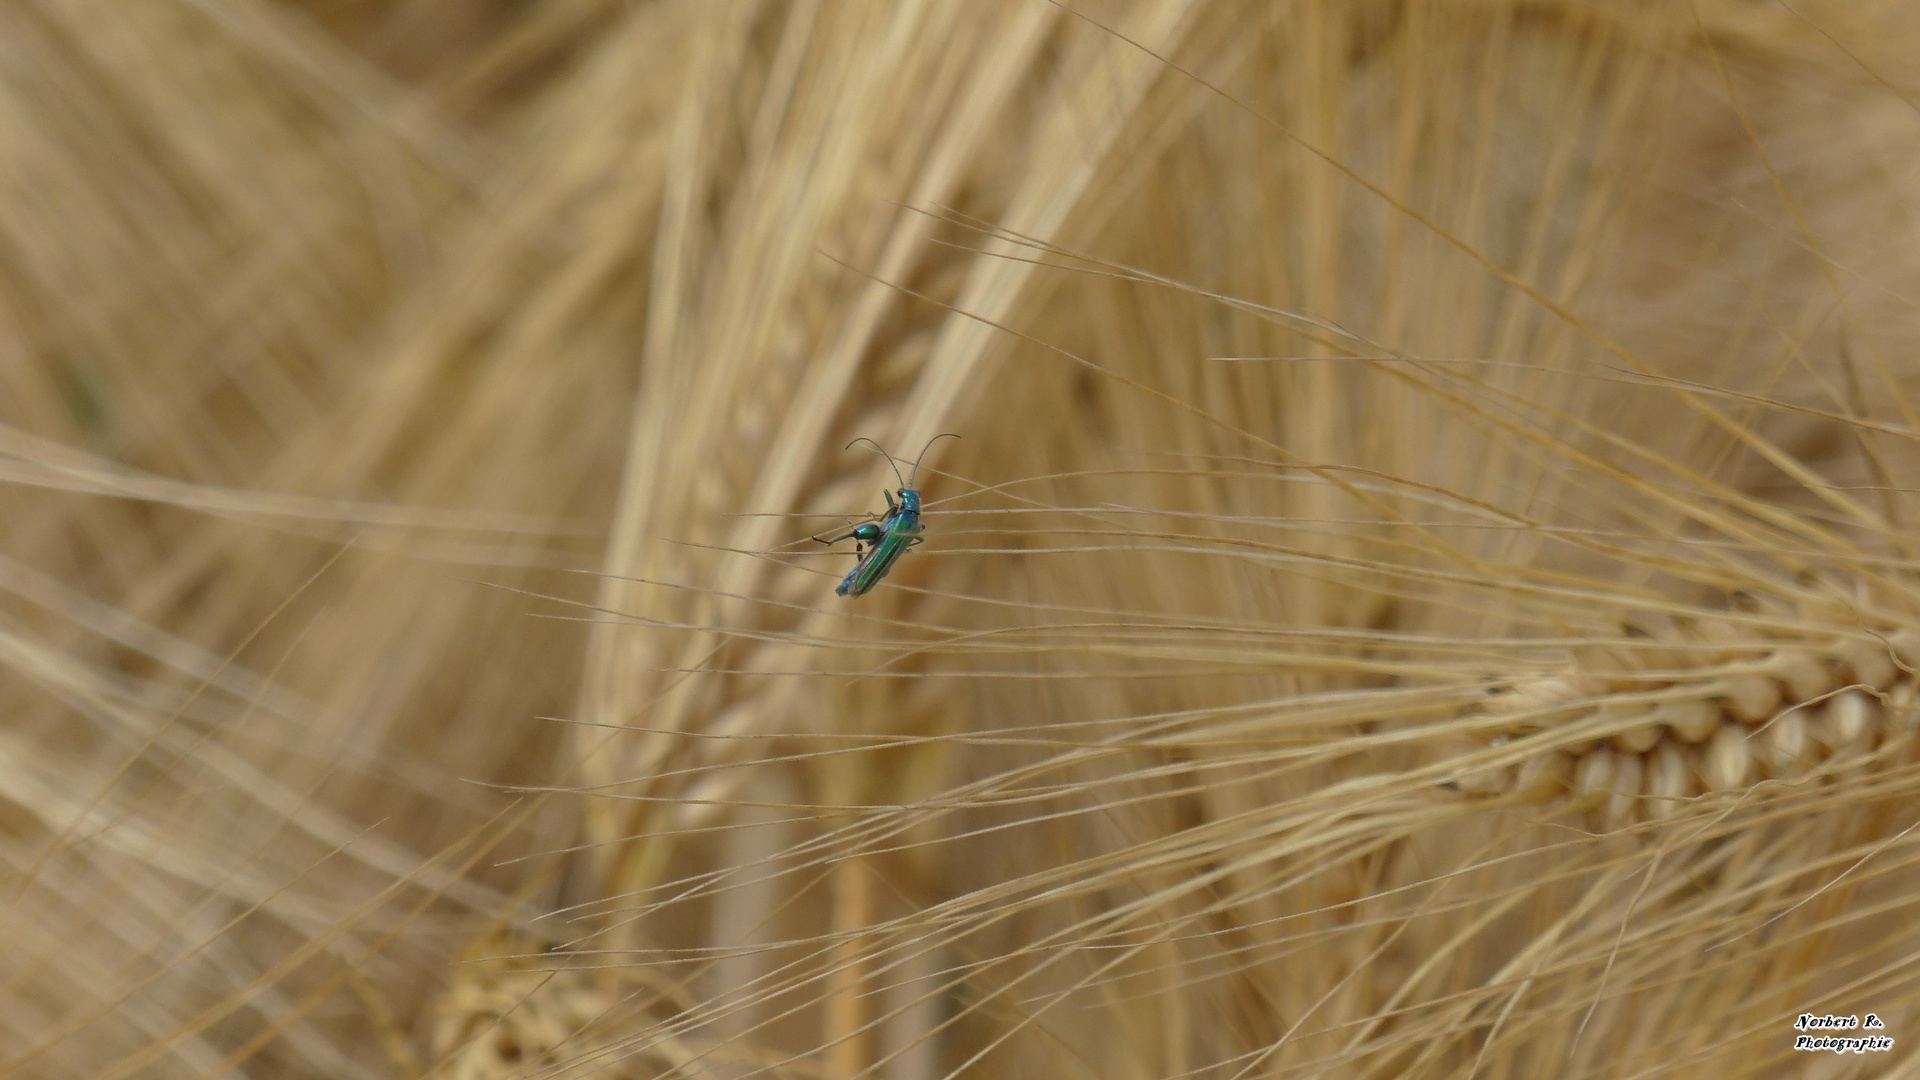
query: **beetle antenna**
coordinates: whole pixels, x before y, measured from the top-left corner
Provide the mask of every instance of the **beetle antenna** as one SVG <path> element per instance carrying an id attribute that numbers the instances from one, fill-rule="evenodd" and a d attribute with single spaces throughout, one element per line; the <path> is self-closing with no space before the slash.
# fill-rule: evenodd
<path id="1" fill-rule="evenodd" d="M 939 438 L 948 437 L 957 439 L 961 436 L 954 433 L 941 433 L 929 440 L 918 459 L 914 463 L 909 482 L 904 486 L 911 487 L 913 479 L 917 479 L 917 471 L 927 452 L 930 448 Z"/>
<path id="2" fill-rule="evenodd" d="M 853 445 L 864 442 L 883 455 L 889 462 L 896 476 L 896 480 L 901 482 L 902 488 L 908 487 L 907 483 L 901 479 L 896 463 L 889 453 L 871 438 L 861 437 L 853 440 L 843 449 L 850 449 Z"/>

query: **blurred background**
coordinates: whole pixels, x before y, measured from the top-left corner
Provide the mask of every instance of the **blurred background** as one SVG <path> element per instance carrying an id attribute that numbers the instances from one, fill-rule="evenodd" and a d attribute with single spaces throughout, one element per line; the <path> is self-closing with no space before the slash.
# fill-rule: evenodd
<path id="1" fill-rule="evenodd" d="M 1186 1077 L 1883 1076 L 1915 1068 L 1915 554 L 1920 321 L 1920 18 L 1892 0 L 144 0 L 13 0 L 0 11 L 0 1075 L 30 1077 Z M 926 536 L 867 597 L 833 595 L 854 558 L 811 540 L 880 510 L 903 481 L 860 437 L 919 467 Z M 1874 1012 L 1891 1052 L 1794 1052 L 1796 1014 Z"/>

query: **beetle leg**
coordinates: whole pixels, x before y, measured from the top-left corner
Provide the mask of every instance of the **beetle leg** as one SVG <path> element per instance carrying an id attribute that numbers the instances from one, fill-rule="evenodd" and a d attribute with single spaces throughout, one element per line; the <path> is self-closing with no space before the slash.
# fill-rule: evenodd
<path id="1" fill-rule="evenodd" d="M 825 536 L 817 534 L 812 537 L 815 541 L 830 545 L 835 544 L 849 538 L 857 538 L 856 533 L 860 526 L 869 522 L 877 520 L 874 515 L 868 514 L 866 518 L 858 522 L 850 516 L 843 519 L 848 527 L 842 532 L 829 536 Z"/>

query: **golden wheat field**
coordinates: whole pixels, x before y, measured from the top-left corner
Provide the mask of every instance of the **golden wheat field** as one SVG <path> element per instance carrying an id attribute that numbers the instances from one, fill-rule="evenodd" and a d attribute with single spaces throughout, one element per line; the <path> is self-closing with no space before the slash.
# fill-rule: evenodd
<path id="1" fill-rule="evenodd" d="M 0 43 L 0 1077 L 525 1080 L 591 1077 L 1194 1080 L 1920 1076 L 1920 231 L 1920 8 L 1873 0 L 3 0 Z M 880 538 L 917 545 L 863 596 L 835 594 Z"/>

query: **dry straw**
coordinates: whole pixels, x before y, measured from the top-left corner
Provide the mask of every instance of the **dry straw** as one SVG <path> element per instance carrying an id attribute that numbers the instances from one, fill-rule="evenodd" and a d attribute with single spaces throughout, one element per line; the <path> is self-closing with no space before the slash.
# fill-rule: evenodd
<path id="1" fill-rule="evenodd" d="M 1905 1075 L 1920 1063 L 1913 902 L 1920 845 L 1920 608 L 1913 549 L 1920 141 L 1920 24 L 1896 2 L 1394 0 L 337 2 L 22 0 L 0 15 L 0 1077 L 641 1077 L 1578 1077 Z M 832 595 L 849 561 L 807 538 L 877 506 L 894 474 L 856 436 L 909 455 L 943 430 L 922 472 L 928 538 L 867 598 Z M 1846 1057 L 1791 1048 L 1799 1013 L 1877 1014 L 1892 1050 Z"/>

